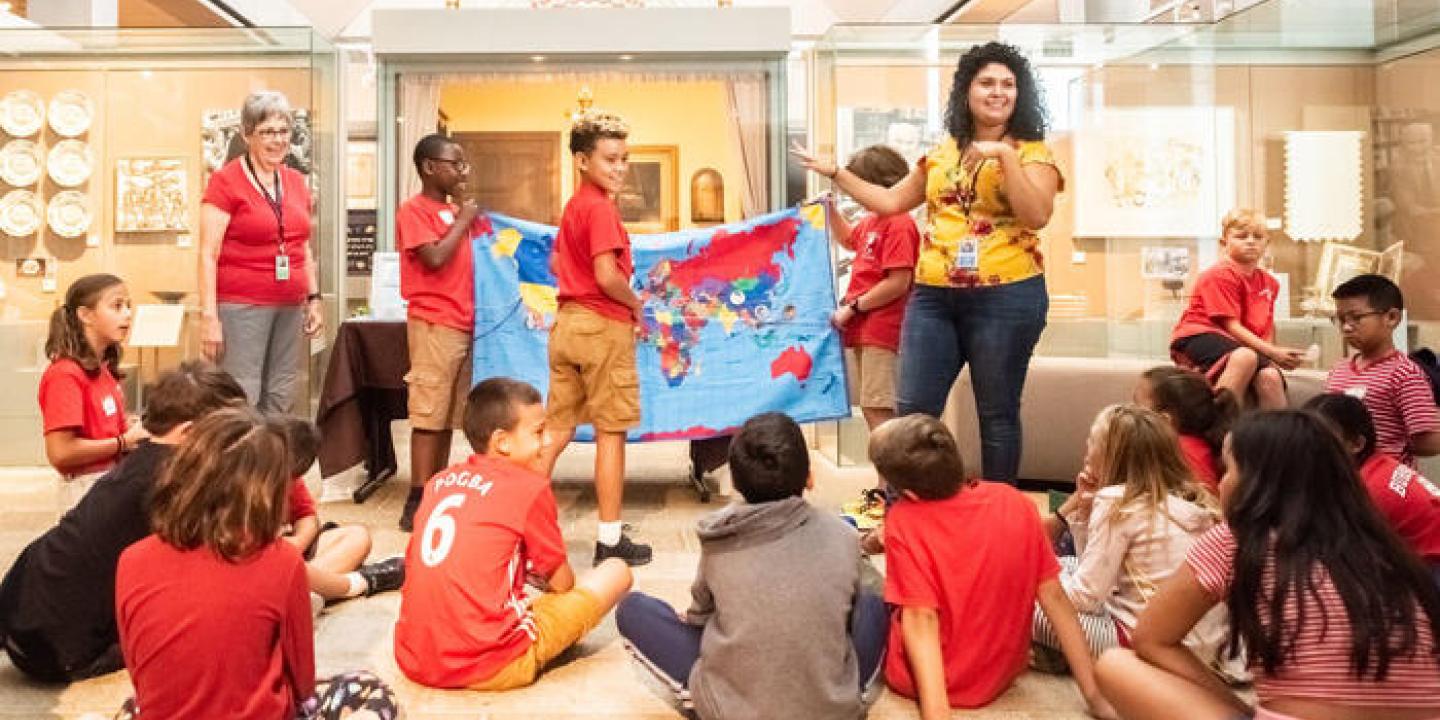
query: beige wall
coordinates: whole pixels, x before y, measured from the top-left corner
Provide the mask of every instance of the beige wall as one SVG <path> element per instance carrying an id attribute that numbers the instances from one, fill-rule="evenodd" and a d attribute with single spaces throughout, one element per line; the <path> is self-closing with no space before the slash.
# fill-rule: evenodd
<path id="1" fill-rule="evenodd" d="M 724 84 L 717 81 L 696 82 L 632 83 L 590 82 L 596 108 L 619 113 L 631 126 L 631 145 L 677 145 L 680 228 L 691 227 L 690 179 L 696 171 L 709 166 L 721 172 L 725 187 L 725 215 L 727 222 L 741 219 L 739 198 L 743 169 L 734 150 Z M 563 133 L 569 128 L 566 114 L 575 109 L 580 82 L 547 83 L 479 82 L 443 87 L 440 107 L 448 117 L 451 132 L 522 131 L 561 131 L 561 195 L 567 199 L 573 192 L 573 160 L 563 146 L 567 140 Z"/>
<path id="2" fill-rule="evenodd" d="M 95 104 L 95 116 L 89 132 L 81 138 L 89 144 L 95 159 L 91 177 L 82 188 L 91 200 L 92 218 L 91 234 L 98 240 L 98 247 L 87 247 L 85 238 L 65 239 L 43 229 L 36 237 L 17 239 L 0 234 L 0 280 L 8 291 L 0 304 L 0 319 L 44 318 L 62 301 L 65 290 L 76 277 L 93 272 L 112 272 L 127 280 L 135 303 L 157 303 L 149 290 L 179 290 L 193 293 L 185 301 L 192 305 L 196 302 L 198 234 L 192 232 L 191 248 L 177 248 L 177 233 L 114 233 L 115 169 L 118 158 L 143 157 L 179 157 L 185 159 L 190 226 L 197 226 L 202 191 L 200 118 L 203 110 L 237 108 L 249 92 L 268 88 L 285 93 L 296 108 L 310 106 L 311 75 L 307 69 L 158 69 L 148 72 L 138 69 L 38 71 L 0 70 L 0 95 L 16 89 L 31 89 L 47 101 L 58 92 L 69 89 L 83 91 Z M 16 278 L 16 258 L 50 256 L 60 260 L 56 293 L 42 292 L 40 278 Z M 39 183 L 38 193 L 45 200 L 62 190 L 46 178 Z M 40 134 L 40 144 L 47 149 L 59 139 L 47 129 Z M 0 194 L 12 189 L 0 183 Z"/>

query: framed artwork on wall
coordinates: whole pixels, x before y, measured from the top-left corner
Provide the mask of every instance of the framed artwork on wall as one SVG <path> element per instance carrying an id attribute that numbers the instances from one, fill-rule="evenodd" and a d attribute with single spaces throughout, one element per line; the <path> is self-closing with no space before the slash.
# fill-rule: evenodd
<path id="1" fill-rule="evenodd" d="M 1382 253 L 1336 242 L 1326 242 L 1323 247 L 1316 278 L 1317 293 L 1323 310 L 1333 311 L 1333 302 L 1331 295 L 1334 289 L 1347 280 L 1358 275 L 1377 272 L 1378 267 L 1382 261 Z"/>
<path id="2" fill-rule="evenodd" d="M 1205 106 L 1157 106 L 1153 107 L 1105 108 L 1090 112 L 1077 133 L 1074 169 L 1066 184 L 1075 192 L 1075 235 L 1082 237 L 1218 237 L 1220 217 L 1235 203 L 1235 120 L 1233 108 Z"/>
<path id="3" fill-rule="evenodd" d="M 679 230 L 678 147 L 673 145 L 638 145 L 629 147 L 629 171 L 626 176 L 625 184 L 615 200 L 626 228 L 631 233 L 652 233 L 671 232 Z"/>
<path id="4" fill-rule="evenodd" d="M 187 181 L 184 160 L 178 157 L 168 158 L 121 158 L 117 160 L 116 175 L 116 232 L 130 232 L 182 231 L 187 229 Z"/>

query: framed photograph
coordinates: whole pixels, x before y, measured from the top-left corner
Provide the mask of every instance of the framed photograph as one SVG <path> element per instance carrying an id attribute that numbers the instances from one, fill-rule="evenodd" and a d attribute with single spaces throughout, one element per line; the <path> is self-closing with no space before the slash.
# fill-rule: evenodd
<path id="1" fill-rule="evenodd" d="M 1191 257 L 1189 249 L 1185 247 L 1168 247 L 1146 246 L 1141 248 L 1141 276 L 1147 279 L 1172 280 L 1183 280 L 1189 275 L 1191 266 Z"/>
<path id="2" fill-rule="evenodd" d="M 1392 244 L 1382 251 L 1378 260 L 1375 272 L 1385 276 L 1398 285 L 1400 284 L 1403 270 L 1404 244 L 1402 240 Z"/>
<path id="3" fill-rule="evenodd" d="M 1344 244 L 1327 241 L 1324 245 L 1319 263 L 1316 281 L 1319 298 L 1327 310 L 1333 308 L 1332 292 L 1340 284 L 1358 275 L 1376 272 L 1381 260 L 1381 253 Z"/>
<path id="4" fill-rule="evenodd" d="M 377 142 L 373 140 L 350 140 L 347 144 L 347 153 L 346 194 L 347 208 L 359 210 L 375 210 L 376 204 L 378 175 L 376 162 L 377 156 Z"/>
<path id="5" fill-rule="evenodd" d="M 1066 184 L 1075 191 L 1075 235 L 1081 237 L 1218 237 L 1220 217 L 1235 203 L 1235 119 L 1233 107 L 1156 106 L 1131 108 L 1103 108 L 1088 113 L 1077 133 L 1073 176 Z"/>
<path id="6" fill-rule="evenodd" d="M 673 145 L 634 145 L 629 147 L 629 167 L 624 186 L 615 200 L 627 231 L 641 234 L 679 231 L 678 147 Z"/>
<path id="7" fill-rule="evenodd" d="M 187 181 L 184 160 L 178 157 L 166 158 L 121 158 L 116 161 L 116 232 L 128 232 L 182 231 L 188 229 L 187 216 Z"/>

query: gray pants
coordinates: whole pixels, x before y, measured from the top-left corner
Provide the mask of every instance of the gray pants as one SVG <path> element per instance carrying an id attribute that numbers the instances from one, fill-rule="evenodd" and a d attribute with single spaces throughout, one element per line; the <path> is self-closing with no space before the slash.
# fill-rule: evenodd
<path id="1" fill-rule="evenodd" d="M 302 331 L 305 311 L 302 305 L 269 306 L 232 303 L 220 303 L 217 308 L 222 328 L 224 346 L 220 364 L 244 389 L 248 401 L 262 412 L 291 413 L 304 349 Z"/>

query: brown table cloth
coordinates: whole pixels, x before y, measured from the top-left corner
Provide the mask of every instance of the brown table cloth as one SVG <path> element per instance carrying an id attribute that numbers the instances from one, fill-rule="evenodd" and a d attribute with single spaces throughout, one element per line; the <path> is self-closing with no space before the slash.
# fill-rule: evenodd
<path id="1" fill-rule="evenodd" d="M 332 349 L 315 420 L 323 438 L 318 458 L 322 476 L 331 476 L 363 462 L 369 478 L 354 495 L 360 503 L 383 481 L 396 473 L 398 468 L 390 426 L 391 421 L 406 418 L 408 394 L 404 380 L 409 365 L 406 325 L 403 321 L 348 320 L 341 324 Z"/>

